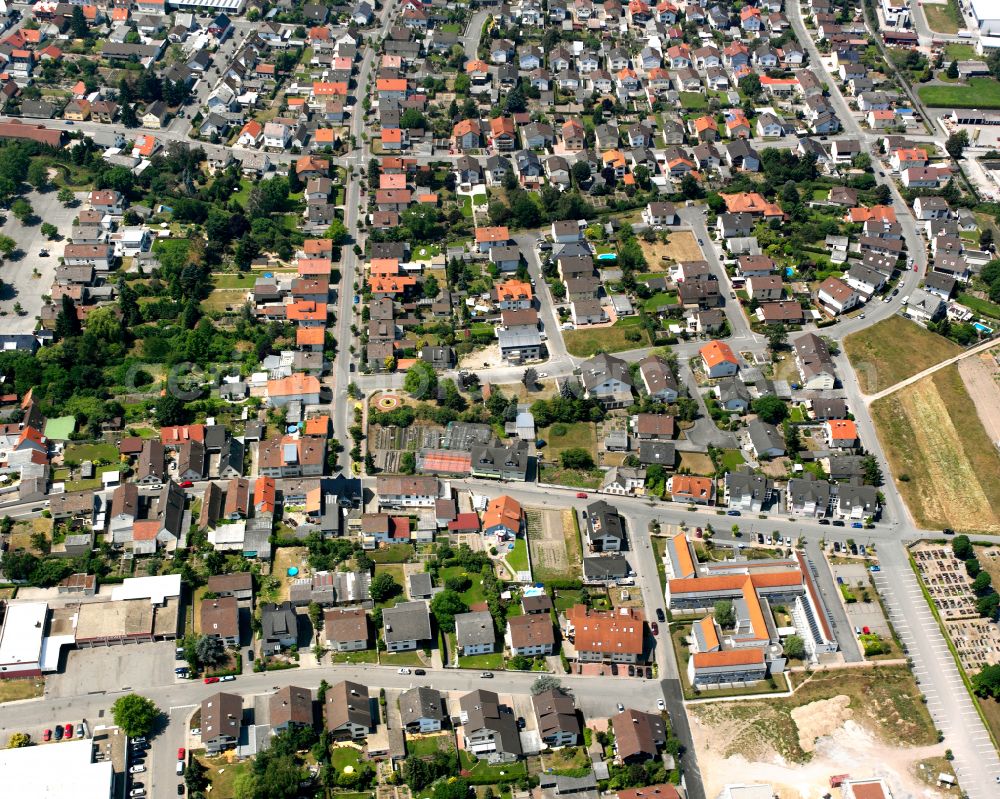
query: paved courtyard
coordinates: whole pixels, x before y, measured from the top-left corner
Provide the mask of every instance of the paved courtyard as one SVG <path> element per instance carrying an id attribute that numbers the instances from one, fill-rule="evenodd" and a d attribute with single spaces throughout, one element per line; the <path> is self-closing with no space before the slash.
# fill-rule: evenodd
<path id="1" fill-rule="evenodd" d="M 62 248 L 70 236 L 73 221 L 81 206 L 66 208 L 57 200 L 58 192 L 54 189 L 44 193 L 33 191 L 26 195 L 40 221 L 30 226 L 23 225 L 13 214 L 8 212 L 0 233 L 14 239 L 23 255 L 18 260 L 6 259 L 0 267 L 0 279 L 3 283 L 0 300 L 0 334 L 21 334 L 33 332 L 43 304 L 42 295 L 48 293 L 54 279 Z M 41 222 L 47 222 L 57 227 L 61 240 L 49 241 L 41 232 Z M 19 302 L 24 312 L 19 316 L 13 313 L 14 304 Z M 44 247 L 52 253 L 47 257 L 39 257 L 39 252 Z M 77 197 L 82 202 L 86 197 L 86 192 L 78 192 Z M 37 268 L 38 276 L 32 273 Z"/>
<path id="2" fill-rule="evenodd" d="M 46 696 L 50 698 L 70 697 L 106 691 L 141 690 L 143 686 L 168 684 L 174 682 L 174 656 L 175 642 L 165 642 L 123 645 L 70 651 L 64 672 L 49 677 L 46 682 Z"/>

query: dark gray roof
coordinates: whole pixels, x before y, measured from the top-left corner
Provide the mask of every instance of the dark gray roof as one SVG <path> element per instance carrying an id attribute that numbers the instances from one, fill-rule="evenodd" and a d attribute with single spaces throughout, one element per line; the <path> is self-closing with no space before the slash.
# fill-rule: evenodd
<path id="1" fill-rule="evenodd" d="M 399 697 L 399 706 L 402 723 L 406 725 L 416 723 L 423 719 L 433 719 L 439 721 L 443 721 L 445 717 L 441 693 L 435 689 L 421 686 L 413 688 L 402 693 Z"/>
<path id="2" fill-rule="evenodd" d="M 431 639 L 431 632 L 429 612 L 427 603 L 421 600 L 398 603 L 394 608 L 387 608 L 383 610 L 383 621 L 385 628 L 385 639 L 387 643 L 415 640 L 419 641 Z"/>

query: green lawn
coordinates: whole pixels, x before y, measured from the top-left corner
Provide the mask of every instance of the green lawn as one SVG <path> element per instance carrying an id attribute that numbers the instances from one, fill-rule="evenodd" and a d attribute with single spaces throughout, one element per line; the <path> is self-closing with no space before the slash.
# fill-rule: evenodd
<path id="1" fill-rule="evenodd" d="M 334 747 L 331 751 L 331 765 L 338 771 L 343 771 L 345 767 L 350 766 L 356 768 L 361 763 L 360 753 L 357 749 L 347 746 Z"/>
<path id="2" fill-rule="evenodd" d="M 442 586 L 449 578 L 467 576 L 471 581 L 471 586 L 461 594 L 463 601 L 469 606 L 486 601 L 482 585 L 482 576 L 474 573 L 467 573 L 463 566 L 453 566 L 440 569 L 440 578 Z"/>
<path id="3" fill-rule="evenodd" d="M 597 468 L 586 471 L 575 469 L 565 469 L 549 466 L 541 466 L 539 482 L 584 489 L 596 489 L 600 487 L 603 481 L 604 472 Z"/>
<path id="4" fill-rule="evenodd" d="M 649 339 L 645 329 L 638 327 L 640 320 L 636 317 L 626 317 L 610 327 L 587 327 L 563 332 L 563 336 L 568 352 L 575 357 L 590 357 L 601 351 L 610 353 L 641 348 L 649 346 Z"/>
<path id="5" fill-rule="evenodd" d="M 679 97 L 683 109 L 688 110 L 705 110 L 708 106 L 708 101 L 706 96 L 699 92 L 680 92 Z"/>
<path id="6" fill-rule="evenodd" d="M 115 446 L 109 443 L 95 443 L 89 444 L 73 443 L 66 446 L 64 452 L 65 460 L 80 463 L 86 460 L 94 461 L 101 460 L 116 464 L 119 459 L 119 453 Z"/>
<path id="7" fill-rule="evenodd" d="M 557 590 L 553 604 L 556 610 L 561 611 L 567 610 L 573 606 L 582 602 L 583 598 L 583 590 L 578 590 L 566 589 L 566 590 Z"/>
<path id="8" fill-rule="evenodd" d="M 473 196 L 473 202 L 474 206 L 479 207 L 485 206 L 488 202 L 488 198 L 486 194 L 478 193 Z"/>
<path id="9" fill-rule="evenodd" d="M 918 92 L 921 99 L 927 106 L 934 107 L 957 108 L 994 109 L 1000 108 L 1000 82 L 992 78 L 984 77 L 969 78 L 968 85 L 930 85 L 919 87 Z"/>
<path id="10" fill-rule="evenodd" d="M 724 450 L 721 459 L 720 466 L 726 471 L 732 471 L 746 462 L 740 450 Z"/>
<path id="11" fill-rule="evenodd" d="M 390 575 L 393 579 L 400 587 L 400 591 L 385 602 L 380 604 L 381 607 L 393 607 L 398 602 L 407 600 L 405 592 L 406 586 L 405 572 L 402 564 L 387 564 L 377 563 L 375 567 L 375 575 L 386 573 Z"/>
<path id="12" fill-rule="evenodd" d="M 508 564 L 517 571 L 527 571 L 529 567 L 527 548 L 527 544 L 525 538 L 517 538 L 514 543 L 514 549 L 506 554 L 506 559 Z"/>
<path id="13" fill-rule="evenodd" d="M 957 301 L 966 306 L 976 313 L 996 319 L 1000 319 L 1000 306 L 990 301 L 970 294 L 963 293 L 958 295 Z"/>
<path id="14" fill-rule="evenodd" d="M 504 661 L 502 653 L 492 653 L 463 657 L 459 657 L 459 667 L 464 669 L 483 670 L 499 670 L 503 669 Z"/>
<path id="15" fill-rule="evenodd" d="M 955 42 L 951 42 L 944 45 L 945 62 L 948 63 L 953 60 L 972 60 L 978 58 L 974 46 Z"/>
<path id="16" fill-rule="evenodd" d="M 208 757 L 203 754 L 198 756 L 198 760 L 207 767 L 207 776 L 210 781 L 212 799 L 235 799 L 235 784 L 238 777 L 252 767 L 249 761 L 231 763 L 224 756 Z"/>
<path id="17" fill-rule="evenodd" d="M 931 30 L 943 34 L 955 34 L 962 24 L 962 17 L 956 5 L 956 0 L 948 0 L 947 4 L 932 4 L 926 3 L 921 6 L 924 12 L 927 23 Z"/>
<path id="18" fill-rule="evenodd" d="M 492 766 L 485 760 L 474 760 L 472 756 L 463 750 L 460 754 L 460 761 L 463 772 L 469 772 L 469 776 L 476 781 L 511 782 L 522 778 L 527 775 L 526 763 L 522 761 Z"/>
<path id="19" fill-rule="evenodd" d="M 543 450 L 546 461 L 558 461 L 561 451 L 572 448 L 583 448 L 592 454 L 596 460 L 597 435 L 596 430 L 596 424 L 592 422 L 578 422 L 569 424 L 559 423 L 539 430 L 539 437 L 547 443 Z"/>
<path id="20" fill-rule="evenodd" d="M 678 304 L 679 300 L 677 294 L 672 292 L 659 292 L 643 301 L 643 306 L 646 312 L 654 313 L 665 307 Z"/>
<path id="21" fill-rule="evenodd" d="M 381 653 L 380 660 L 381 664 L 391 666 L 400 667 L 404 666 L 413 667 L 424 667 L 425 665 L 415 650 L 408 652 L 397 652 L 393 653 L 385 652 Z"/>
<path id="22" fill-rule="evenodd" d="M 377 563 L 402 563 L 409 562 L 412 558 L 414 554 L 414 547 L 410 544 L 390 544 L 389 546 L 374 551 L 370 553 L 370 557 Z"/>
<path id="23" fill-rule="evenodd" d="M 105 472 L 116 471 L 120 466 L 116 463 L 104 466 L 100 466 L 95 469 L 95 478 L 87 480 L 83 479 L 66 481 L 65 489 L 69 492 L 91 490 L 95 490 L 101 487 L 103 483 L 101 477 Z"/>
<path id="24" fill-rule="evenodd" d="M 330 652 L 328 656 L 332 663 L 344 664 L 357 663 L 378 663 L 378 653 L 373 649 L 347 652 Z"/>
<path id="25" fill-rule="evenodd" d="M 406 744 L 407 754 L 411 756 L 426 758 L 432 757 L 437 751 L 452 751 L 454 747 L 453 736 L 449 733 L 444 733 L 437 735 L 427 735 L 420 737 L 406 736 Z"/>
<path id="26" fill-rule="evenodd" d="M 472 201 L 470 195 L 464 195 L 463 198 L 461 208 L 461 212 L 464 217 L 471 219 L 472 217 Z"/>
<path id="27" fill-rule="evenodd" d="M 413 255 L 413 260 L 429 260 L 440 254 L 440 247 L 437 245 L 424 245 L 415 249 Z"/>

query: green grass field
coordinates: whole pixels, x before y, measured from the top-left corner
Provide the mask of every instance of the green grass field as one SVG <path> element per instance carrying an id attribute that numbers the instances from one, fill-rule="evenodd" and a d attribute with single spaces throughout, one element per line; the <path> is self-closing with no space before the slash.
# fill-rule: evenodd
<path id="1" fill-rule="evenodd" d="M 924 3 L 921 7 L 924 13 L 928 25 L 932 31 L 944 34 L 955 34 L 959 29 L 962 19 L 954 0 L 948 0 L 947 4 L 936 4 Z"/>
<path id="2" fill-rule="evenodd" d="M 588 451 L 596 459 L 597 436 L 595 422 L 577 422 L 568 424 L 561 423 L 539 430 L 539 437 L 546 442 L 543 453 L 547 461 L 558 461 L 561 451 L 572 448 L 582 448 Z"/>
<path id="3" fill-rule="evenodd" d="M 407 754 L 417 757 L 428 758 L 432 756 L 438 751 L 450 751 L 454 750 L 453 736 L 447 733 L 437 735 L 428 735 L 417 737 L 407 735 L 406 740 Z"/>
<path id="4" fill-rule="evenodd" d="M 467 576 L 471 581 L 471 586 L 461 594 L 463 601 L 469 606 L 486 601 L 482 586 L 482 579 L 481 575 L 467 573 L 463 567 L 459 566 L 453 566 L 440 569 L 440 576 L 441 584 L 443 584 L 450 578 L 463 576 Z"/>
<path id="5" fill-rule="evenodd" d="M 491 766 L 485 759 L 476 760 L 463 750 L 460 754 L 460 762 L 463 772 L 468 771 L 471 778 L 477 781 L 510 782 L 523 778 L 527 775 L 526 763 L 522 761 Z"/>
<path id="6" fill-rule="evenodd" d="M 679 97 L 683 109 L 692 111 L 703 110 L 708 107 L 708 101 L 705 95 L 699 92 L 680 92 Z"/>
<path id="7" fill-rule="evenodd" d="M 1000 82 L 992 78 L 984 77 L 969 78 L 968 85 L 931 85 L 919 87 L 918 93 L 922 101 L 929 107 L 992 109 L 1000 108 Z"/>
<path id="8" fill-rule="evenodd" d="M 375 563 L 405 563 L 412 559 L 414 554 L 414 547 L 410 544 L 392 544 L 384 548 L 376 550 L 369 555 Z"/>
<path id="9" fill-rule="evenodd" d="M 527 544 L 524 538 L 517 538 L 514 543 L 514 549 L 506 554 L 506 560 L 509 565 L 517 571 L 527 571 L 529 567 L 527 548 Z"/>
<path id="10" fill-rule="evenodd" d="M 502 653 L 491 653 L 464 657 L 459 657 L 459 667 L 464 669 L 483 670 L 499 670 L 503 668 L 504 662 Z"/>
<path id="11" fill-rule="evenodd" d="M 86 460 L 94 461 L 101 460 L 116 464 L 119 459 L 119 454 L 115 446 L 109 443 L 100 443 L 88 444 L 72 443 L 67 445 L 64 451 L 65 460 L 81 463 Z"/>
<path id="12" fill-rule="evenodd" d="M 563 336 L 568 352 L 575 357 L 589 357 L 601 351 L 610 353 L 640 348 L 649 346 L 649 339 L 645 330 L 639 326 L 640 320 L 636 317 L 626 317 L 610 327 L 584 328 L 564 332 Z M 638 340 L 631 340 L 628 335 L 638 333 Z"/>
<path id="13" fill-rule="evenodd" d="M 876 393 L 959 353 L 961 349 L 958 345 L 898 315 L 894 315 L 843 340 L 844 348 L 856 373 L 862 391 L 869 394 Z"/>
<path id="14" fill-rule="evenodd" d="M 659 292 L 643 301 L 643 307 L 647 312 L 654 313 L 665 307 L 672 306 L 678 304 L 679 300 L 676 294 L 672 292 Z"/>

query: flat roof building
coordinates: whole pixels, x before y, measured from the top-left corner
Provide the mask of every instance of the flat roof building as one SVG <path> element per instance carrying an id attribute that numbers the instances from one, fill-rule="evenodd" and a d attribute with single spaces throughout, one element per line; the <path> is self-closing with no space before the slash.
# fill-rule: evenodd
<path id="1" fill-rule="evenodd" d="M 107 799 L 111 796 L 113 777 L 113 763 L 109 760 L 93 762 L 93 742 L 88 739 L 76 739 L 62 742 L 57 746 L 33 746 L 0 750 L 0 772 L 3 776 L 3 794 L 12 797 L 31 797 L 35 799 Z"/>

